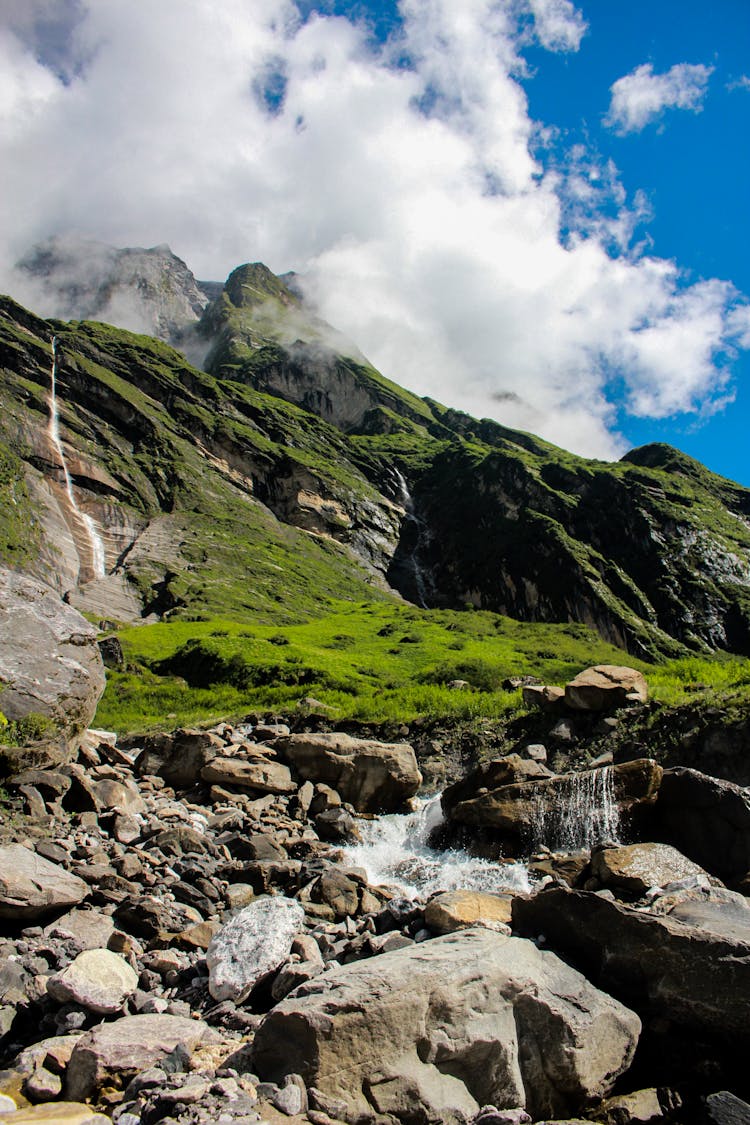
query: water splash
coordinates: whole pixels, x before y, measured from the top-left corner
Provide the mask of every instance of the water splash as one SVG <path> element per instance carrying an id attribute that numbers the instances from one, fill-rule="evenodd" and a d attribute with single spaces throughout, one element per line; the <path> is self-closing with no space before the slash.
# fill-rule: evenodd
<path id="1" fill-rule="evenodd" d="M 529 890 L 530 886 L 527 870 L 523 864 L 501 864 L 472 856 L 459 849 L 439 851 L 429 846 L 430 834 L 443 820 L 440 796 L 420 801 L 416 811 L 409 814 L 390 814 L 359 824 L 363 842 L 345 849 L 346 863 L 366 869 L 369 883 L 394 887 L 399 894 L 409 898 L 424 898 L 435 892 L 464 889 L 493 893 L 511 890 L 517 892 Z"/>
<path id="2" fill-rule="evenodd" d="M 620 809 L 615 798 L 612 769 L 608 766 L 566 776 L 555 790 L 555 800 L 539 798 L 535 801 L 532 823 L 532 849 L 546 847 L 553 851 L 567 851 L 588 850 L 595 846 L 606 842 L 619 843 L 620 821 Z"/>
<path id="3" fill-rule="evenodd" d="M 105 576 L 106 570 L 104 543 L 93 518 L 81 510 L 76 500 L 71 479 L 63 449 L 60 434 L 56 387 L 57 373 L 57 338 L 53 336 L 51 345 L 52 349 L 51 378 L 50 394 L 48 400 L 49 413 L 48 432 L 49 439 L 58 457 L 63 473 L 65 488 L 73 519 L 77 521 L 82 528 L 89 545 L 93 575 L 97 578 Z"/>

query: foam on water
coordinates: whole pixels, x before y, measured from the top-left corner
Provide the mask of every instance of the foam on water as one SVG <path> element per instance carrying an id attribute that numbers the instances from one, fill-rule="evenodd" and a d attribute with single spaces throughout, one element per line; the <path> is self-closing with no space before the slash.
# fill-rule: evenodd
<path id="1" fill-rule="evenodd" d="M 415 811 L 408 814 L 389 814 L 358 825 L 363 838 L 362 843 L 350 846 L 344 851 L 347 864 L 365 869 L 371 884 L 392 886 L 401 895 L 411 898 L 423 898 L 437 891 L 465 889 L 489 892 L 529 890 L 530 886 L 527 868 L 521 863 L 503 864 L 475 857 L 462 850 L 455 849 L 440 851 L 430 847 L 428 841 L 431 833 L 443 820 L 439 795 L 420 801 Z"/>

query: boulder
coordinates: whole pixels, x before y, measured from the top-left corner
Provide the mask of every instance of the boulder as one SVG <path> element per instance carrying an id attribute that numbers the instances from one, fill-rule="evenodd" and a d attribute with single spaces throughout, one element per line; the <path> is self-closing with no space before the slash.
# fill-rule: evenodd
<path id="1" fill-rule="evenodd" d="M 60 972 L 50 977 L 47 983 L 47 992 L 60 1003 L 71 1002 L 98 1014 L 113 1015 L 121 1010 L 125 1001 L 137 990 L 138 976 L 128 963 L 117 954 L 106 949 L 85 950 Z"/>
<path id="2" fill-rule="evenodd" d="M 143 747 L 135 762 L 135 770 L 140 775 L 157 775 L 176 789 L 186 789 L 196 784 L 205 765 L 224 749 L 224 741 L 213 732 L 190 729 L 180 729 L 170 733 L 158 733 L 144 736 L 141 740 Z"/>
<path id="3" fill-rule="evenodd" d="M 163 1014 L 147 1014 L 124 1017 L 113 1022 L 100 1024 L 82 1036 L 73 1050 L 66 1074 L 66 1095 L 73 1101 L 83 1101 L 94 1097 L 104 1085 L 122 1090 L 136 1074 L 157 1064 L 180 1045 L 190 1052 L 212 1035 L 204 1021 Z"/>
<path id="4" fill-rule="evenodd" d="M 20 928 L 29 923 L 77 905 L 88 895 L 89 889 L 86 883 L 57 864 L 49 861 L 19 844 L 12 844 L 0 849 L 0 919 L 16 922 Z"/>
<path id="5" fill-rule="evenodd" d="M 701 878 L 708 885 L 709 878 L 706 872 L 671 846 L 657 843 L 641 843 L 621 847 L 596 849 L 591 858 L 592 875 L 604 886 L 622 891 L 635 898 L 639 898 L 652 887 L 659 887 L 691 877 Z"/>
<path id="6" fill-rule="evenodd" d="M 750 790 L 684 767 L 665 770 L 651 821 L 653 838 L 672 844 L 687 856 L 727 883 L 739 885 L 750 873 Z"/>
<path id="7" fill-rule="evenodd" d="M 629 667 L 608 665 L 597 665 L 584 670 L 565 686 L 565 704 L 568 708 L 585 711 L 610 711 L 631 702 L 645 702 L 648 697 L 648 685 L 642 673 Z"/>
<path id="8" fill-rule="evenodd" d="M 517 754 L 511 754 L 478 766 L 464 777 L 449 785 L 444 789 L 441 800 L 442 807 L 446 810 L 454 807 L 463 801 L 470 800 L 476 796 L 479 790 L 495 790 L 508 785 L 520 784 L 554 776 L 552 772 L 542 763 L 529 758 L 523 758 Z"/>
<path id="9" fill-rule="evenodd" d="M 565 1117 L 591 1099 L 604 1096 L 631 1061 L 641 1029 L 636 1015 L 590 985 L 579 973 L 530 942 L 473 928 L 326 972 L 295 991 L 266 1016 L 255 1036 L 252 1063 L 259 1076 L 275 1081 L 295 1072 L 328 1098 L 345 1101 L 351 1116 L 387 1114 L 404 1121 L 451 1120 L 462 1113 L 472 1118 L 484 1104 L 506 1109 L 524 1106 L 533 1117 Z"/>
<path id="10" fill-rule="evenodd" d="M 218 931 L 209 944 L 206 957 L 209 974 L 209 990 L 214 999 L 221 1001 L 228 999 L 240 1004 L 258 983 L 279 967 L 287 958 L 297 932 L 302 929 L 304 922 L 304 909 L 297 900 L 266 896 L 256 900 L 235 915 Z"/>
<path id="11" fill-rule="evenodd" d="M 201 769 L 201 779 L 207 783 L 253 790 L 264 793 L 286 794 L 294 791 L 296 787 L 288 767 L 282 763 L 260 757 L 248 759 L 236 757 L 216 757 Z"/>
<path id="12" fill-rule="evenodd" d="M 295 734 L 277 740 L 275 746 L 302 779 L 325 783 L 336 789 L 343 800 L 349 802 L 360 812 L 398 812 L 417 791 L 422 780 L 412 746 L 404 743 L 392 744 L 354 738 L 342 733 L 322 733 L 318 734 Z"/>
<path id="13" fill-rule="evenodd" d="M 473 829 L 488 830 L 515 851 L 544 845 L 554 850 L 572 850 L 586 848 L 617 837 L 621 817 L 642 803 L 650 803 L 655 799 L 662 776 L 662 768 L 650 759 L 640 759 L 610 767 L 504 785 L 454 803 L 455 797 L 467 792 L 462 783 L 447 790 L 443 797 L 443 808 L 449 822 Z M 537 763 L 523 762 L 527 767 Z"/>
<path id="14" fill-rule="evenodd" d="M 31 714 L 45 715 L 69 741 L 75 742 L 76 737 L 91 723 L 105 684 L 104 667 L 98 647 L 96 630 L 74 609 L 62 601 L 51 588 L 35 580 L 0 567 L 0 684 L 2 688 L 2 712 L 9 720 L 19 720 Z"/>
<path id="15" fill-rule="evenodd" d="M 564 689 L 553 685 L 530 684 L 522 686 L 522 697 L 524 706 L 528 708 L 536 708 L 547 711 L 556 711 L 563 702 L 565 694 Z"/>
<path id="16" fill-rule="evenodd" d="M 516 931 L 534 937 L 542 933 L 550 947 L 571 958 L 594 983 L 610 992 L 645 1016 L 663 1018 L 692 1035 L 701 1034 L 730 1041 L 736 1038 L 748 1041 L 747 998 L 750 993 L 750 941 L 720 936 L 703 927 L 694 926 L 670 916 L 657 916 L 625 905 L 595 893 L 550 886 L 529 899 L 515 898 L 513 905 L 513 924 Z"/>
<path id="17" fill-rule="evenodd" d="M 439 894 L 431 899 L 425 909 L 425 924 L 436 934 L 446 934 L 478 925 L 490 929 L 501 929 L 510 925 L 511 919 L 511 897 L 467 890 L 458 890 Z"/>

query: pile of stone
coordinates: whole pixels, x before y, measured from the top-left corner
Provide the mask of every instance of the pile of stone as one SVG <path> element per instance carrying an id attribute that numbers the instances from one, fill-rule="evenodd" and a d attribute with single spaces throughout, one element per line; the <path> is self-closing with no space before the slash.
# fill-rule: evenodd
<path id="1" fill-rule="evenodd" d="M 122 742 L 91 732 L 75 760 L 44 769 L 29 763 L 5 782 L 24 810 L 6 821 L 0 856 L 0 1082 L 0 1111 L 8 1125 L 59 1121 L 76 1125 L 111 1118 L 123 1125 L 295 1120 L 327 1125 L 333 1122 L 472 1122 L 493 1125 L 587 1117 L 606 1122 L 664 1118 L 686 1098 L 670 1056 L 687 1042 L 706 1047 L 704 1062 L 731 1078 L 734 1054 L 746 1051 L 746 999 L 750 992 L 750 914 L 745 897 L 722 887 L 718 867 L 741 871 L 750 834 L 741 812 L 744 791 L 716 790 L 711 824 L 699 775 L 667 777 L 644 765 L 630 770 L 634 787 L 618 791 L 623 803 L 662 805 L 662 822 L 678 823 L 677 803 L 704 817 L 703 848 L 724 816 L 727 847 L 720 864 L 702 864 L 668 843 L 601 847 L 581 856 L 538 856 L 538 891 L 529 897 L 460 891 L 411 902 L 344 862 L 342 846 L 358 837 L 360 818 L 405 809 L 422 781 L 412 748 L 331 734 L 292 734 L 285 725 L 268 723 L 162 734 Z M 555 786 L 539 762 L 504 759 L 458 784 L 454 805 L 476 808 L 501 787 Z M 669 1060 L 657 1096 L 658 1050 Z"/>

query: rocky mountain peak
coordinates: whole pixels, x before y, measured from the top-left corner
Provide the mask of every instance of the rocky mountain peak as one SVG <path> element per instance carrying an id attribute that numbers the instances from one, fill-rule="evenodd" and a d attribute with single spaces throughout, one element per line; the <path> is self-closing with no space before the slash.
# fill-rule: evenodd
<path id="1" fill-rule="evenodd" d="M 203 290 L 186 264 L 165 243 L 149 248 L 116 248 L 95 240 L 68 235 L 49 238 L 35 245 L 16 265 L 20 289 L 26 300 L 41 312 L 62 318 L 99 320 L 175 343 L 187 327 L 198 321 L 209 300 L 209 295 Z"/>

